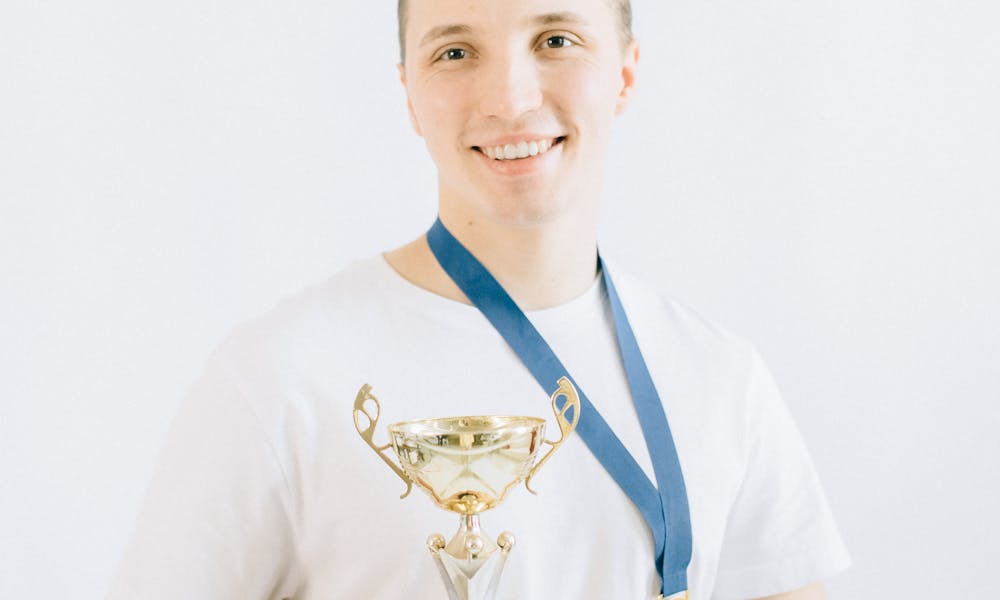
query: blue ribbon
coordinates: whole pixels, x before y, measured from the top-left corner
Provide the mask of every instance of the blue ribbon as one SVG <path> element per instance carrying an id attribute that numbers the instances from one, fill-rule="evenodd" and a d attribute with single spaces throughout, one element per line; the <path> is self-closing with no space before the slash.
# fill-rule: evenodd
<path id="1" fill-rule="evenodd" d="M 654 540 L 656 569 L 661 578 L 661 594 L 667 596 L 687 590 L 687 568 L 692 554 L 692 539 L 689 506 L 682 470 L 663 407 L 609 272 L 598 256 L 598 263 L 608 295 L 614 319 L 616 334 L 630 389 L 657 480 L 657 487 L 653 484 L 520 308 L 492 275 L 447 229 L 438 218 L 426 235 L 430 249 L 444 270 L 504 338 L 548 395 L 552 394 L 552 385 L 562 376 L 568 376 L 580 394 L 581 415 L 576 430 L 594 455 L 637 507 L 651 529 Z"/>

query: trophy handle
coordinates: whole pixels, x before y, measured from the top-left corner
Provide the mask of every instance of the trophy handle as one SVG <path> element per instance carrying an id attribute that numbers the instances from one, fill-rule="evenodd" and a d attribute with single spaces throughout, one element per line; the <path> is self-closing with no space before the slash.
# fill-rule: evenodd
<path id="1" fill-rule="evenodd" d="M 372 387 L 368 384 L 364 384 L 357 394 L 353 409 L 353 416 L 355 427 L 362 438 L 403 481 L 407 486 L 407 490 L 399 497 L 402 499 L 409 495 L 412 490 L 413 482 L 408 476 L 384 451 L 392 447 L 391 443 L 378 447 L 373 440 L 376 427 L 381 414 L 381 407 L 377 398 L 371 393 Z M 374 402 L 376 411 L 374 417 L 369 413 L 366 407 L 368 401 Z M 367 427 L 362 427 L 360 419 L 361 414 L 367 419 L 368 423 Z"/>
<path id="2" fill-rule="evenodd" d="M 556 441 L 545 440 L 544 443 L 553 446 L 531 469 L 525 481 L 525 487 L 533 494 L 537 495 L 536 491 L 531 488 L 530 482 L 540 468 L 551 456 L 575 429 L 580 417 L 580 403 L 577 390 L 565 375 L 558 380 L 558 388 L 551 397 L 552 408 L 561 432 L 561 437 Z M 559 397 L 565 397 L 566 401 L 561 408 L 556 404 Z M 566 418 L 566 413 L 572 408 L 571 420 Z"/>

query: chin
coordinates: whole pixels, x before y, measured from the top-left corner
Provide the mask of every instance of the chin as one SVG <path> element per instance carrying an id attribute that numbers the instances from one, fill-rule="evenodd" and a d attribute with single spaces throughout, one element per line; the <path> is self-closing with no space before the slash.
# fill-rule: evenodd
<path id="1" fill-rule="evenodd" d="M 571 201 L 567 198 L 546 194 L 509 194 L 499 198 L 487 199 L 483 208 L 484 216 L 495 223 L 511 228 L 526 229 L 544 226 L 557 221 L 571 211 Z"/>

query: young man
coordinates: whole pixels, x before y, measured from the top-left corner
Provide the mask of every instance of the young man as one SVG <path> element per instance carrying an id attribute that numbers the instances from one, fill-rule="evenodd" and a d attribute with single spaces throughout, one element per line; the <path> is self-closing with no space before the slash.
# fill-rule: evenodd
<path id="1" fill-rule="evenodd" d="M 382 402 L 383 423 L 428 417 L 486 414 L 546 415 L 551 387 L 534 376 L 541 358 L 520 355 L 511 333 L 485 317 L 502 294 L 473 269 L 481 263 L 516 304 L 507 316 L 525 320 L 541 335 L 526 342 L 551 353 L 588 399 L 579 428 L 535 481 L 539 497 L 515 492 L 486 518 L 488 526 L 511 529 L 520 537 L 501 579 L 498 598 L 650 599 L 682 592 L 697 600 L 765 597 L 804 600 L 826 598 L 820 580 L 845 567 L 848 560 L 804 446 L 761 359 L 751 346 L 673 302 L 658 297 L 596 252 L 599 193 L 612 122 L 628 105 L 635 81 L 639 47 L 631 38 L 627 0 L 405 0 L 400 3 L 401 75 L 414 128 L 425 140 L 439 173 L 439 221 L 427 236 L 377 258 L 363 261 L 238 330 L 220 347 L 173 426 L 136 533 L 111 596 L 115 598 L 444 598 L 445 591 L 422 543 L 429 533 L 453 528 L 453 519 L 421 497 L 399 501 L 400 483 L 357 436 L 350 414 L 358 387 L 371 382 Z M 607 453 L 613 437 L 624 454 Z"/>

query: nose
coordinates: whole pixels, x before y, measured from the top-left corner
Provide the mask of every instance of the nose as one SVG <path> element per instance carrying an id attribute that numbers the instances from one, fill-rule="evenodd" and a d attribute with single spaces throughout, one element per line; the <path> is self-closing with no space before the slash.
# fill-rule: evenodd
<path id="1" fill-rule="evenodd" d="M 478 86 L 480 90 L 480 110 L 483 116 L 513 119 L 540 108 L 542 103 L 542 91 L 537 67 L 530 58 L 515 55 L 495 59 L 488 68 L 481 70 L 481 79 Z"/>

